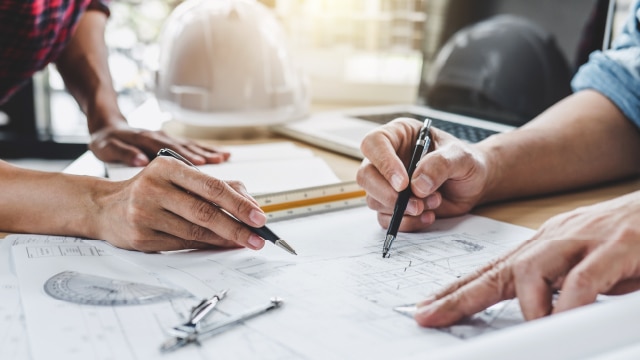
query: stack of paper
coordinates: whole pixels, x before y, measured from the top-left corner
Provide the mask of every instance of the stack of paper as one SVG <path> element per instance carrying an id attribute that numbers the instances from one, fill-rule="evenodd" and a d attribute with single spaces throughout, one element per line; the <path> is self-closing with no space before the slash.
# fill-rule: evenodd
<path id="1" fill-rule="evenodd" d="M 233 154 L 227 163 L 197 166 L 200 170 L 207 174 L 222 180 L 237 180 L 242 181 L 250 194 L 255 195 L 336 183 L 340 181 L 332 170 L 322 158 L 315 156 L 311 150 L 297 146 L 289 141 L 263 144 L 230 146 L 224 147 Z M 142 167 L 129 167 L 118 164 L 107 164 L 107 176 L 114 180 L 125 180 L 131 178 L 141 171 Z"/>

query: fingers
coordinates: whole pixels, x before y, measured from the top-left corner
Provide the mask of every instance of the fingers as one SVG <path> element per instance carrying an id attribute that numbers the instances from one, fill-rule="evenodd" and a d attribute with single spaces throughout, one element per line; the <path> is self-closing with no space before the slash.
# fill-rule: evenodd
<path id="1" fill-rule="evenodd" d="M 629 289 L 635 290 L 640 276 L 640 262 L 637 256 L 628 256 L 632 247 L 626 246 L 621 242 L 612 241 L 596 248 L 592 251 L 566 275 L 561 291 L 554 309 L 553 313 L 561 312 L 594 302 L 598 294 L 607 293 L 614 289 L 618 291 Z M 592 241 L 583 240 L 584 246 L 591 245 Z M 622 279 L 632 279 L 625 282 L 618 284 Z"/>
<path id="2" fill-rule="evenodd" d="M 206 175 L 178 160 L 167 157 L 158 157 L 133 178 L 123 183 L 125 194 L 117 197 L 126 199 L 124 209 L 117 210 L 124 213 L 129 230 L 123 237 L 130 242 L 126 246 L 146 251 L 164 249 L 170 246 L 185 246 L 174 241 L 178 239 L 219 246 L 242 246 L 257 250 L 264 246 L 264 240 L 250 230 L 247 225 L 254 227 L 264 226 L 266 219 L 265 215 L 240 182 L 226 182 Z M 149 241 L 154 234 L 164 234 L 163 239 L 173 239 L 169 242 L 159 242 L 155 245 Z"/>
<path id="3" fill-rule="evenodd" d="M 433 140 L 436 145 L 435 149 L 424 156 L 415 171 L 411 180 L 412 190 L 415 195 L 419 197 L 424 197 L 432 193 L 446 182 L 451 183 L 450 188 L 454 188 L 456 183 L 469 183 L 479 176 L 484 174 L 483 159 L 466 144 L 454 138 L 450 135 L 437 129 L 433 129 L 432 134 Z M 473 189 L 477 192 L 481 189 L 478 187 Z M 480 177 L 478 181 L 483 180 Z"/>
<path id="4" fill-rule="evenodd" d="M 394 202 L 398 195 L 398 191 L 393 188 L 390 183 L 369 160 L 364 160 L 359 169 L 356 175 L 356 181 L 366 192 L 368 200 L 374 201 L 370 205 L 379 205 L 378 208 L 371 208 L 377 211 L 382 209 L 382 204 L 387 204 L 386 208 L 392 208 Z"/>
<path id="5" fill-rule="evenodd" d="M 96 132 L 92 136 L 92 141 L 89 147 L 99 159 L 109 162 L 122 162 L 132 166 L 143 166 L 149 163 L 149 158 L 153 158 L 161 148 L 171 148 L 179 153 L 195 165 L 201 165 L 207 163 L 220 163 L 229 159 L 230 153 L 218 147 L 202 145 L 189 140 L 179 139 L 168 136 L 162 131 L 152 131 L 123 127 L 117 128 L 106 128 Z"/>
<path id="6" fill-rule="evenodd" d="M 365 161 L 358 172 L 357 182 L 364 188 L 371 189 L 367 191 L 366 201 L 369 208 L 378 212 L 378 222 L 384 228 L 388 228 L 397 198 L 398 194 L 390 185 L 382 175 L 369 163 Z M 427 210 L 437 208 L 440 204 L 442 200 L 440 193 L 435 193 L 422 200 L 412 196 L 407 205 L 399 230 L 403 232 L 422 230 L 432 225 L 435 220 L 435 213 Z"/>
<path id="7" fill-rule="evenodd" d="M 513 265 L 516 281 L 515 285 L 517 295 L 524 318 L 528 320 L 536 319 L 550 314 L 553 308 L 552 297 L 558 281 L 562 281 L 567 271 L 580 261 L 587 248 L 586 243 L 582 241 L 568 240 L 542 240 L 518 255 L 513 261 Z"/>
<path id="8" fill-rule="evenodd" d="M 140 150 L 136 147 L 114 138 L 110 138 L 98 137 L 91 141 L 89 148 L 93 153 L 103 161 L 108 162 L 121 162 L 130 166 L 146 166 L 149 162 L 149 158 Z"/>
<path id="9" fill-rule="evenodd" d="M 225 162 L 230 158 L 231 154 L 230 152 L 218 147 L 212 146 L 206 146 L 192 143 L 186 146 L 189 150 L 189 151 L 202 157 L 205 161 L 205 163 L 215 164 Z"/>
<path id="10" fill-rule="evenodd" d="M 399 229 L 400 232 L 409 232 L 421 230 L 426 228 L 430 226 L 434 223 L 436 218 L 435 214 L 431 211 L 426 211 L 428 212 L 423 212 L 416 216 L 403 216 Z M 381 214 L 383 213 L 378 213 L 378 221 L 380 225 L 384 228 L 388 228 L 391 220 L 391 215 Z"/>
<path id="11" fill-rule="evenodd" d="M 260 227 L 266 224 L 266 216 L 254 200 L 250 200 L 249 196 L 241 183 L 235 181 L 233 185 L 243 191 L 239 192 L 227 182 L 204 174 L 173 158 L 157 158 L 156 161 L 168 180 L 191 194 L 199 196 L 202 200 L 197 203 L 190 203 L 191 208 L 196 210 L 194 216 L 201 217 L 200 221 L 207 221 L 209 217 L 218 217 L 218 211 L 213 211 L 211 207 L 204 205 L 211 202 L 221 208 L 239 220 L 253 227 Z M 180 207 L 181 213 L 190 211 L 181 204 L 189 201 L 182 201 L 175 205 Z M 167 162 L 172 163 L 174 170 L 169 172 L 169 168 L 161 165 Z M 180 168 L 175 169 L 176 165 Z"/>
<path id="12" fill-rule="evenodd" d="M 157 211 L 149 211 L 150 207 L 143 203 L 139 207 L 132 204 L 128 208 L 122 224 L 114 229 L 115 235 L 103 237 L 115 246 L 125 249 L 148 252 L 164 251 L 186 249 L 205 249 L 221 247 L 239 247 L 240 245 L 230 240 L 224 239 L 208 229 L 194 224 L 164 209 Z"/>
<path id="13" fill-rule="evenodd" d="M 530 240 L 496 261 L 463 278 L 418 304 L 418 310 L 415 317 L 419 324 L 432 327 L 447 326 L 503 300 L 517 296 L 524 318 L 528 320 L 536 319 L 550 314 L 564 311 L 594 302 L 599 293 L 623 293 L 640 289 L 640 260 L 635 256 L 628 256 L 631 246 L 613 242 L 600 245 L 598 241 L 590 240 Z M 557 302 L 553 303 L 553 293 L 560 284 L 562 287 Z"/>
<path id="14" fill-rule="evenodd" d="M 264 245 L 264 240 L 252 232 L 244 225 L 240 223 L 221 208 L 202 198 L 193 194 L 184 193 L 171 198 L 171 201 L 162 202 L 161 205 L 169 212 L 180 215 L 180 219 L 172 219 L 169 228 L 161 230 L 182 239 L 191 239 L 215 245 L 219 245 L 221 239 L 227 239 L 241 246 L 248 247 L 255 250 L 261 249 Z M 233 192 L 233 188 L 229 187 L 223 191 Z M 263 220 L 261 225 L 254 225 L 259 227 L 265 224 Z"/>
<path id="15" fill-rule="evenodd" d="M 423 326 L 446 326 L 504 299 L 517 296 L 524 316 L 528 320 L 571 309 L 594 302 L 599 294 L 622 294 L 640 289 L 640 245 L 637 221 L 638 206 L 637 193 L 593 206 L 582 207 L 548 220 L 531 239 L 497 261 L 456 282 L 419 304 L 416 319 Z M 560 289 L 560 293 L 554 304 L 552 296 L 556 289 Z"/>
<path id="16" fill-rule="evenodd" d="M 418 310 L 415 317 L 417 322 L 423 326 L 435 327 L 451 325 L 463 318 L 492 305 L 504 298 L 510 298 L 514 296 L 508 290 L 513 288 L 513 284 L 504 281 L 509 277 L 499 273 L 498 270 L 505 272 L 511 271 L 504 265 L 516 254 L 531 246 L 533 242 L 527 241 L 473 272 L 450 284 L 421 302 L 417 304 Z M 479 296 L 480 302 L 474 303 L 473 297 L 470 301 L 468 296 Z M 497 297 L 498 290 L 502 295 Z M 459 311 L 454 311 L 450 309 L 458 309 Z"/>
<path id="17" fill-rule="evenodd" d="M 409 183 L 406 167 L 402 160 L 409 161 L 418 132 L 423 123 L 416 120 L 410 119 L 396 119 L 388 124 L 372 131 L 366 136 L 361 145 L 361 150 L 364 156 L 373 166 L 397 193 L 407 187 Z M 367 186 L 364 184 L 360 186 Z"/>
<path id="18" fill-rule="evenodd" d="M 230 248 L 239 247 L 239 245 L 230 240 L 220 239 L 214 243 L 202 242 L 195 240 L 187 240 L 181 237 L 161 232 L 150 232 L 148 236 L 131 239 L 131 241 L 122 243 L 110 241 L 113 245 L 125 249 L 146 252 L 172 251 L 176 250 L 193 249 L 205 249 Z"/>
<path id="19" fill-rule="evenodd" d="M 626 279 L 621 281 L 617 283 L 608 291 L 604 292 L 604 294 L 609 295 L 618 295 L 627 294 L 635 291 L 640 290 L 640 276 L 630 279 Z"/>
<path id="20" fill-rule="evenodd" d="M 434 301 L 428 305 L 419 307 L 415 315 L 415 319 L 421 326 L 436 327 L 448 326 L 466 317 L 468 317 L 497 303 L 503 300 L 513 298 L 515 295 L 513 276 L 511 269 L 505 262 L 498 262 L 489 270 L 469 283 L 446 296 Z"/>
<path id="21" fill-rule="evenodd" d="M 240 245 L 229 240 L 221 239 L 214 244 L 206 242 L 202 242 L 195 240 L 186 240 L 183 238 L 164 233 L 156 233 L 149 240 L 145 241 L 145 246 L 142 248 L 134 250 L 146 252 L 170 251 L 190 249 L 198 250 L 226 248 L 236 248 Z M 148 245 L 148 249 L 144 248 Z"/>
<path id="22" fill-rule="evenodd" d="M 168 209 L 159 218 L 157 223 L 148 225 L 153 226 L 155 238 L 147 239 L 141 239 L 136 242 L 137 250 L 147 251 L 150 250 L 161 251 L 182 249 L 219 247 L 230 248 L 234 248 L 243 246 L 258 250 L 264 246 L 264 241 L 260 241 L 257 245 L 250 244 L 248 240 L 253 234 L 247 231 L 245 233 L 246 227 L 238 224 L 236 220 L 230 219 L 225 213 L 220 213 L 220 218 L 214 225 L 203 226 L 199 225 L 194 222 L 176 215 Z M 233 227 L 236 227 L 239 231 L 233 232 Z M 220 233 L 219 229 L 228 230 Z M 218 208 L 213 211 L 220 211 Z"/>
<path id="23" fill-rule="evenodd" d="M 157 141 L 151 149 L 170 148 L 183 156 L 195 165 L 202 165 L 207 163 L 214 164 L 221 163 L 228 160 L 231 154 L 227 151 L 225 151 L 220 148 L 202 146 L 194 143 L 182 144 L 178 143 L 175 141 L 170 141 L 168 138 L 163 141 Z"/>
<path id="24" fill-rule="evenodd" d="M 431 132 L 433 149 L 420 160 L 414 173 L 412 179 L 408 179 L 404 161 L 408 161 L 415 144 L 415 139 L 422 124 L 417 121 L 405 119 L 398 119 L 369 133 L 361 145 L 361 149 L 366 158 L 357 172 L 357 182 L 367 193 L 367 205 L 378 212 L 378 220 L 382 227 L 387 227 L 399 192 L 410 183 L 414 197 L 410 200 L 400 227 L 400 231 L 413 231 L 425 229 L 433 224 L 434 216 L 443 217 L 455 216 L 465 214 L 478 203 L 486 186 L 488 175 L 486 162 L 480 152 L 447 133 L 433 127 Z"/>
<path id="25" fill-rule="evenodd" d="M 499 264 L 507 261 L 516 254 L 523 251 L 534 243 L 530 240 L 522 243 L 508 252 L 494 260 L 479 268 L 473 272 L 457 280 L 433 295 L 428 299 L 418 304 L 423 306 L 427 305 L 436 300 L 451 294 L 466 285 L 477 279 L 493 268 L 500 266 Z"/>

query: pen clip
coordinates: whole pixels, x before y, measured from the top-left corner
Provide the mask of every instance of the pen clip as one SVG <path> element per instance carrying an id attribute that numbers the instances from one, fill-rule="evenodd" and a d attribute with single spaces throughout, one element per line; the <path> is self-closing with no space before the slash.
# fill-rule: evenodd
<path id="1" fill-rule="evenodd" d="M 171 149 L 167 148 L 162 148 L 162 149 L 158 151 L 157 156 L 170 156 L 182 161 L 188 165 L 197 169 L 197 167 L 187 159 L 183 156 L 181 155 L 177 152 Z"/>

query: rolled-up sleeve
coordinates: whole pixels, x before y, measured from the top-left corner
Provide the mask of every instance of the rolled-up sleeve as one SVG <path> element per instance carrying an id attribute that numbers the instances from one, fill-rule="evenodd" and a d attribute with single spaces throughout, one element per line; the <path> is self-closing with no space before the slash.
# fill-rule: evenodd
<path id="1" fill-rule="evenodd" d="M 579 69 L 572 81 L 572 87 L 574 91 L 589 89 L 596 90 L 608 98 L 624 113 L 626 117 L 640 127 L 640 0 L 636 0 L 621 32 L 616 38 L 611 49 L 603 51 L 597 51 L 591 54 L 588 62 Z"/>

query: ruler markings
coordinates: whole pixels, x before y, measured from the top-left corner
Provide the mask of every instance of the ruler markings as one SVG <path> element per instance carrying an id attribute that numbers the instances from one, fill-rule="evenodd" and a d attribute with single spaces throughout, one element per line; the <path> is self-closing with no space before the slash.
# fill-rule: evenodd
<path id="1" fill-rule="evenodd" d="M 307 188 L 290 190 L 276 193 L 256 195 L 254 197 L 268 217 L 267 219 L 276 220 L 291 218 L 364 205 L 366 192 L 360 188 L 355 181 L 352 181 Z"/>

